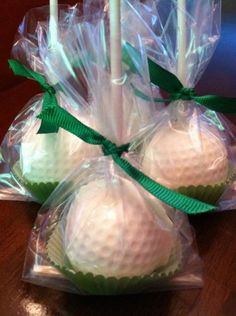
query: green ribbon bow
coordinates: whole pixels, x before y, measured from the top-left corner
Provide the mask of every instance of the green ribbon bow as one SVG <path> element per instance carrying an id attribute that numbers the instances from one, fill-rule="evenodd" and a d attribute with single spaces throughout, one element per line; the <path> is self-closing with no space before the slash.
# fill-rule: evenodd
<path id="1" fill-rule="evenodd" d="M 44 94 L 43 105 L 41 114 L 38 116 L 42 121 L 39 133 L 47 133 L 58 132 L 59 127 L 63 128 L 73 134 L 90 144 L 103 146 L 102 147 L 104 155 L 111 155 L 115 163 L 128 175 L 142 186 L 147 191 L 160 200 L 171 206 L 188 214 L 197 214 L 216 210 L 216 206 L 208 204 L 186 196 L 171 190 L 156 182 L 131 165 L 128 161 L 122 158 L 122 153 L 127 152 L 129 148 L 129 144 L 118 146 L 97 132 L 82 123 L 59 106 L 57 101 L 55 88 L 48 84 L 43 76 L 27 68 L 19 62 L 15 60 L 9 60 L 10 67 L 16 75 L 22 76 L 27 78 L 34 79 L 39 83 L 45 93 Z M 182 91 L 180 92 L 188 98 L 188 92 L 180 90 Z M 179 97 L 179 92 L 175 91 L 175 98 Z"/>
<path id="2" fill-rule="evenodd" d="M 48 84 L 45 77 L 38 73 L 33 71 L 34 70 L 29 69 L 20 63 L 19 61 L 10 59 L 12 60 L 7 61 L 9 62 L 10 69 L 11 68 L 15 75 L 20 76 L 27 78 L 36 80 L 40 85 L 44 93 L 42 108 L 43 110 L 51 108 L 58 107 L 59 106 L 57 101 L 55 88 Z M 53 125 L 54 124 L 47 125 L 47 122 L 42 121 L 42 123 L 40 127 L 39 132 L 40 134 L 43 130 L 44 133 L 57 133 L 58 131 L 58 127 Z"/>
<path id="3" fill-rule="evenodd" d="M 129 144 L 118 146 L 96 131 L 82 123 L 73 116 L 63 109 L 59 107 L 44 109 L 38 117 L 48 125 L 52 124 L 54 126 L 60 127 L 75 135 L 87 143 L 102 146 L 103 152 L 105 156 L 111 155 L 115 163 L 128 175 L 142 186 L 147 191 L 160 200 L 171 206 L 188 214 L 197 214 L 212 211 L 216 209 L 215 206 L 202 202 L 173 191 L 156 182 L 131 165 L 128 161 L 121 157 L 123 152 L 127 152 L 129 148 Z"/>
<path id="4" fill-rule="evenodd" d="M 148 63 L 150 78 L 151 82 L 162 90 L 170 94 L 170 99 L 157 98 L 153 100 L 156 102 L 171 102 L 179 100 L 192 100 L 202 105 L 211 110 L 216 112 L 227 113 L 236 113 L 236 98 L 230 98 L 221 96 L 211 95 L 205 95 L 201 96 L 197 95 L 193 88 L 188 88 L 184 87 L 177 77 L 172 73 L 166 70 L 157 64 L 152 60 L 148 57 Z M 139 71 L 133 61 L 133 60 L 137 60 L 137 66 L 141 61 L 141 56 L 139 52 L 133 46 L 126 42 L 123 46 L 123 62 L 127 64 L 132 72 L 139 72 Z M 133 86 L 134 91 L 136 95 L 146 100 L 152 99 Z M 129 57 L 132 55 L 132 59 Z"/>

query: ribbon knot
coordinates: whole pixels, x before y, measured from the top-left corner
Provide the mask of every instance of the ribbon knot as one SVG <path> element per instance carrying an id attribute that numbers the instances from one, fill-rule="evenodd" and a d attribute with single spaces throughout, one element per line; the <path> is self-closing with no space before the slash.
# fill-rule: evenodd
<path id="1" fill-rule="evenodd" d="M 129 144 L 125 144 L 120 146 L 118 146 L 107 139 L 105 139 L 102 145 L 102 149 L 105 156 L 109 156 L 109 155 L 113 156 L 114 155 L 118 155 L 120 157 L 124 152 L 128 152 L 129 146 Z"/>
<path id="2" fill-rule="evenodd" d="M 196 95 L 196 93 L 193 88 L 189 88 L 183 87 L 177 92 L 175 92 L 171 94 L 171 98 L 173 101 L 182 100 L 193 100 Z"/>
<path id="3" fill-rule="evenodd" d="M 56 91 L 54 87 L 45 82 L 46 83 L 41 84 L 41 87 L 43 91 L 49 93 L 51 95 L 55 95 L 56 93 Z"/>
<path id="4" fill-rule="evenodd" d="M 41 75 L 27 68 L 17 61 L 13 60 L 9 61 L 11 67 L 16 75 L 20 75 L 28 78 L 35 79 L 45 90 L 41 114 L 38 116 L 42 121 L 40 133 L 56 133 L 60 127 L 75 135 L 87 143 L 95 145 L 101 145 L 105 156 L 111 155 L 115 163 L 129 176 L 140 185 L 148 192 L 157 198 L 171 206 L 190 214 L 196 214 L 215 210 L 216 207 L 188 197 L 173 191 L 156 182 L 144 174 L 138 169 L 131 165 L 128 160 L 121 157 L 122 153 L 129 151 L 129 144 L 118 146 L 91 128 L 85 125 L 59 106 L 57 100 L 54 88 L 49 88 L 45 78 Z M 182 87 L 175 87 L 174 91 L 179 91 Z"/>
<path id="5" fill-rule="evenodd" d="M 145 95 L 143 92 L 131 85 L 133 89 L 136 96 L 140 97 L 145 100 L 149 101 L 160 102 L 170 102 L 178 100 L 192 100 L 199 104 L 204 106 L 208 109 L 214 111 L 224 113 L 235 113 L 236 105 L 236 98 L 232 97 L 226 97 L 214 95 L 197 95 L 193 89 L 184 87 L 178 78 L 172 73 L 163 68 L 151 59 L 151 58 L 147 57 L 148 65 L 150 77 L 150 81 L 172 97 L 168 99 L 159 98 L 155 98 Z M 123 47 L 123 62 L 127 64 L 131 72 L 137 73 L 141 75 L 140 71 L 136 65 L 142 64 L 142 57 L 139 51 L 130 44 L 126 42 Z M 134 64 L 133 60 L 137 60 Z M 129 56 L 133 56 L 132 58 Z"/>
<path id="6" fill-rule="evenodd" d="M 148 192 L 157 198 L 171 206 L 190 214 L 196 214 L 215 210 L 216 207 L 197 200 L 193 199 L 171 190 L 156 182 L 144 174 L 138 169 L 130 164 L 129 161 L 121 157 L 123 152 L 128 152 L 129 148 L 129 144 L 118 146 L 96 131 L 82 123 L 65 110 L 59 107 L 55 107 L 54 109 L 44 109 L 38 117 L 48 125 L 51 125 L 62 128 L 73 134 L 86 142 L 90 144 L 102 146 L 103 152 L 105 156 L 111 155 L 112 158 L 117 165 L 129 176 L 140 185 Z"/>

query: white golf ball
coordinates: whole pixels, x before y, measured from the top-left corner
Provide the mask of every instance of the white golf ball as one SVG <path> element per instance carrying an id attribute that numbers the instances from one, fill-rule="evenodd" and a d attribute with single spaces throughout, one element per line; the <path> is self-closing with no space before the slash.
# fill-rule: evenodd
<path id="1" fill-rule="evenodd" d="M 151 202 L 147 199 L 139 188 L 129 180 L 120 177 L 116 182 L 106 182 L 106 180 L 100 180 L 94 181 L 81 188 L 71 205 L 66 220 L 64 238 L 65 253 L 73 267 L 77 271 L 81 271 L 85 273 L 90 272 L 96 275 L 102 275 L 106 277 L 126 277 L 139 276 L 151 273 L 158 267 L 165 266 L 169 260 L 176 242 L 176 237 L 172 222 L 167 216 L 164 208 L 159 201 Z"/>
<path id="2" fill-rule="evenodd" d="M 188 129 L 184 130 L 176 129 L 173 126 L 169 125 L 158 130 L 143 150 L 143 156 L 142 165 L 144 173 L 151 177 L 156 181 L 172 189 L 176 189 L 183 186 L 213 185 L 225 182 L 227 178 L 229 169 L 229 161 L 226 146 L 221 138 L 217 129 L 212 127 L 199 129 Z"/>
<path id="3" fill-rule="evenodd" d="M 33 115 L 28 122 L 23 135 L 20 147 L 20 166 L 23 176 L 29 181 L 38 183 L 59 182 L 64 179 L 66 175 L 82 162 L 84 159 L 88 159 L 101 154 L 101 149 L 97 146 L 91 145 L 86 143 L 76 136 L 60 128 L 58 133 L 46 134 L 37 134 L 41 123 L 41 121 L 36 118 L 36 115 Z M 81 117 L 70 111 L 75 116 L 88 126 L 92 127 L 89 117 Z"/>

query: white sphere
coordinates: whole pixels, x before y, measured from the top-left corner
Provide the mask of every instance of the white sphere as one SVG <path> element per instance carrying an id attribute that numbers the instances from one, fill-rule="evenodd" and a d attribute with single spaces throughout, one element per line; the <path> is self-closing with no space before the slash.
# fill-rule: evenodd
<path id="1" fill-rule="evenodd" d="M 142 192 L 129 180 L 119 178 L 118 182 L 110 183 L 103 180 L 99 180 L 92 182 L 81 188 L 71 205 L 67 215 L 64 236 L 64 241 L 65 253 L 73 267 L 77 271 L 81 271 L 85 273 L 90 272 L 96 275 L 102 275 L 106 277 L 126 277 L 139 276 L 151 273 L 158 267 L 165 266 L 168 262 L 175 246 L 176 237 L 173 225 L 160 202 L 151 202 L 144 197 Z"/>
<path id="2" fill-rule="evenodd" d="M 37 134 L 41 123 L 42 122 L 33 115 L 24 130 L 20 147 L 20 166 L 23 176 L 29 181 L 38 183 L 57 182 L 61 181 L 77 166 L 85 159 L 89 159 L 93 157 L 101 154 L 101 150 L 99 146 L 89 145 L 76 136 L 60 128 L 58 133 L 46 134 Z M 91 126 L 89 117 L 81 117 L 77 116 L 85 125 Z"/>
<path id="3" fill-rule="evenodd" d="M 145 173 L 156 181 L 172 189 L 176 189 L 183 186 L 213 185 L 225 182 L 228 176 L 229 166 L 228 156 L 226 147 L 216 128 L 190 129 L 185 130 L 175 129 L 173 126 L 169 125 L 159 129 L 154 135 L 149 143 L 144 147 L 143 152 L 142 168 Z"/>

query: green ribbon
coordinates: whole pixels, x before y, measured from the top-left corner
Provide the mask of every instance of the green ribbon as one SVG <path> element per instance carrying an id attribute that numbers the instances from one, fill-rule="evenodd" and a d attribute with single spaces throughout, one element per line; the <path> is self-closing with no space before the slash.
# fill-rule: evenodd
<path id="1" fill-rule="evenodd" d="M 19 62 L 19 61 L 11 59 L 11 60 L 7 61 L 9 62 L 10 69 L 11 68 L 15 75 L 20 76 L 27 78 L 36 80 L 40 85 L 44 93 L 42 108 L 44 110 L 51 108 L 58 107 L 59 107 L 58 102 L 56 96 L 56 92 L 55 88 L 48 84 L 45 77 L 38 73 L 30 69 L 29 69 Z M 47 122 L 42 121 L 40 128 L 38 133 L 57 133 L 58 131 L 58 127 L 52 124 L 48 125 L 47 126 Z"/>
<path id="2" fill-rule="evenodd" d="M 215 112 L 228 113 L 236 113 L 236 98 L 232 98 L 214 95 L 204 95 L 200 96 L 196 94 L 195 90 L 192 88 L 188 88 L 184 87 L 177 77 L 172 73 L 163 68 L 148 57 L 148 63 L 150 78 L 151 82 L 162 90 L 170 94 L 170 98 L 166 99 L 160 99 L 158 98 L 153 101 L 158 102 L 171 102 L 179 100 L 191 100 L 196 102 Z M 127 64 L 132 72 L 139 72 L 137 65 L 141 63 L 141 55 L 136 48 L 135 48 L 127 42 L 123 44 L 123 62 Z M 133 86 L 134 91 L 136 95 L 146 100 L 151 99 L 139 90 Z M 135 65 L 133 61 L 134 60 L 138 61 Z M 129 57 L 132 55 L 132 59 Z"/>
<path id="3" fill-rule="evenodd" d="M 87 143 L 102 146 L 103 152 L 106 156 L 111 155 L 115 163 L 128 175 L 137 182 L 147 191 L 160 200 L 171 206 L 188 214 L 197 214 L 216 210 L 216 206 L 211 205 L 183 195 L 171 190 L 156 182 L 131 165 L 128 161 L 121 157 L 124 152 L 128 152 L 129 144 L 118 146 L 94 130 L 85 125 L 63 109 L 59 107 L 56 96 L 56 90 L 47 83 L 45 77 L 25 67 L 19 62 L 15 60 L 9 60 L 10 67 L 16 75 L 36 80 L 40 85 L 45 93 L 44 94 L 43 105 L 41 114 L 38 116 L 42 121 L 39 133 L 47 133 L 58 132 L 59 127 L 64 129 L 80 138 Z M 171 95 L 178 99 L 181 98 L 187 99 L 196 95 L 193 91 L 189 92 L 181 88 L 178 92 L 175 88 L 175 92 Z M 179 88 L 181 84 L 176 77 Z M 167 73 L 165 70 L 160 68 L 163 71 Z M 170 90 L 168 87 L 168 93 Z"/>
<path id="4" fill-rule="evenodd" d="M 216 209 L 215 206 L 202 202 L 173 191 L 156 182 L 131 165 L 127 160 L 121 157 L 123 152 L 128 152 L 129 144 L 118 146 L 93 129 L 85 125 L 63 109 L 59 107 L 44 109 L 38 117 L 49 125 L 60 127 L 75 135 L 87 143 L 95 145 L 99 145 L 102 147 L 104 155 L 108 156 L 109 155 L 113 158 L 114 162 L 128 175 L 142 186 L 147 191 L 160 200 L 171 206 L 188 214 L 197 214 L 212 211 Z"/>

